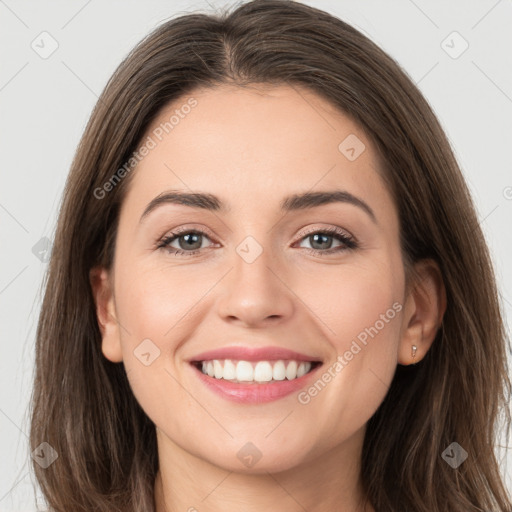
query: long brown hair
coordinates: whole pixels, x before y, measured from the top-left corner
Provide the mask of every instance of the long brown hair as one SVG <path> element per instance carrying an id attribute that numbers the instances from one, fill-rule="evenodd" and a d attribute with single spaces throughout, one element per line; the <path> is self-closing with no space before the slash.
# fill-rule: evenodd
<path id="1" fill-rule="evenodd" d="M 133 172 L 99 193 L 136 150 L 152 120 L 167 103 L 193 93 L 195 88 L 231 82 L 241 86 L 259 83 L 305 87 L 331 102 L 363 128 L 377 149 L 385 177 L 399 213 L 402 255 L 407 268 L 421 259 L 434 258 L 441 270 L 447 294 L 447 309 L 433 345 L 424 359 L 415 366 L 398 366 L 388 394 L 368 424 L 363 451 L 362 481 L 368 498 L 377 512 L 511 511 L 511 503 L 503 484 L 495 452 L 502 411 L 508 440 L 511 416 L 506 404 L 511 389 L 506 360 L 507 339 L 489 252 L 467 187 L 443 130 L 426 100 L 396 62 L 352 26 L 320 10 L 288 0 L 254 0 L 218 15 L 188 14 L 164 22 L 129 54 L 112 76 L 95 107 L 74 158 L 65 189 L 48 270 L 36 341 L 36 371 L 31 408 L 31 449 L 45 441 L 60 455 L 46 470 L 34 461 L 34 473 L 51 510 L 62 512 L 109 511 L 138 512 L 154 510 L 153 485 L 158 466 L 155 426 L 137 403 L 129 385 L 123 364 L 109 362 L 101 353 L 101 341 L 88 271 L 98 263 L 111 268 L 120 206 Z M 468 453 L 468 459 L 455 469 L 444 461 L 443 452 L 455 441 Z"/>

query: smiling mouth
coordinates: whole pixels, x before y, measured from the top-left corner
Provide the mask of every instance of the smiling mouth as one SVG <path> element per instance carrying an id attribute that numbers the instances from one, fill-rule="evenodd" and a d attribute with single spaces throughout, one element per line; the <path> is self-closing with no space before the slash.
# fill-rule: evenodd
<path id="1" fill-rule="evenodd" d="M 212 359 L 214 360 L 195 361 L 190 363 L 203 374 L 215 379 L 227 381 L 234 383 L 253 384 L 260 384 L 295 380 L 300 378 L 309 373 L 322 364 L 321 362 L 317 361 L 279 360 L 251 361 L 227 359 Z"/>

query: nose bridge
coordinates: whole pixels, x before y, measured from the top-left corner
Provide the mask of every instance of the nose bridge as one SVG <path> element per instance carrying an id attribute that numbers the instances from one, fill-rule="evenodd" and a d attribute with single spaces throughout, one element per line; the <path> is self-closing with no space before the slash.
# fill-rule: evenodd
<path id="1" fill-rule="evenodd" d="M 233 258 L 233 269 L 225 285 L 225 292 L 220 302 L 219 313 L 224 319 L 236 319 L 247 324 L 256 324 L 270 318 L 285 318 L 293 312 L 293 296 L 283 283 L 283 276 L 279 276 L 281 267 L 279 263 L 279 258 L 274 256 L 271 248 L 263 245 L 252 236 L 248 236 L 236 246 Z"/>

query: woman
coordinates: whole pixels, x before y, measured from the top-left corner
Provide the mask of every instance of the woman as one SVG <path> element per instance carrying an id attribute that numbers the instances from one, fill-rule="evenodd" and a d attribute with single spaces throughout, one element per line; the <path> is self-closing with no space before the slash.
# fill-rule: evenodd
<path id="1" fill-rule="evenodd" d="M 394 61 L 354 28 L 318 9 L 285 0 L 255 0 L 220 16 L 187 15 L 168 21 L 142 41 L 117 69 L 96 105 L 72 166 L 59 219 L 38 331 L 31 437 L 33 449 L 46 441 L 59 457 L 45 468 L 34 462 L 35 473 L 51 510 L 97 511 L 258 510 L 429 511 L 511 511 L 493 450 L 499 414 L 510 391 L 506 362 L 506 340 L 490 258 L 468 189 L 440 125 L 424 98 Z"/>

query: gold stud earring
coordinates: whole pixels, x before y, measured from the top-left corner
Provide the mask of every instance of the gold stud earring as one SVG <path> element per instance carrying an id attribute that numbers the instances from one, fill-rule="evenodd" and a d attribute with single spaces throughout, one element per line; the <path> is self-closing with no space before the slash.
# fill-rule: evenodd
<path id="1" fill-rule="evenodd" d="M 414 359 L 416 355 L 417 347 L 414 345 L 412 345 L 412 356 L 413 360 L 412 364 L 416 364 L 415 363 Z"/>

